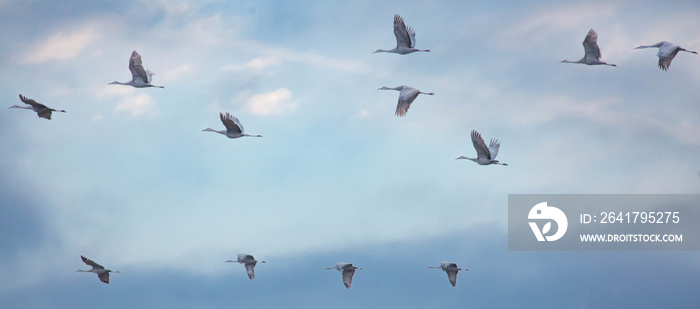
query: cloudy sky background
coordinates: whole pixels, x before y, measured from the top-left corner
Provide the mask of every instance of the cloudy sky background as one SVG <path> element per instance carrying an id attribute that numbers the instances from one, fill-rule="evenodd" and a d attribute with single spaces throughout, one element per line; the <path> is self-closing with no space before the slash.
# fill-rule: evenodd
<path id="1" fill-rule="evenodd" d="M 578 2 L 400 1 L 119 1 L 0 1 L 0 96 L 7 106 L 20 103 L 18 93 L 68 113 L 55 113 L 50 122 L 27 110 L 9 109 L 0 112 L 0 305 L 5 308 L 159 308 L 288 307 L 299 308 L 535 307 L 539 308 L 696 307 L 700 256 L 697 252 L 508 252 L 507 247 L 507 195 L 517 193 L 700 193 L 700 55 L 679 53 L 666 73 L 657 67 L 656 49 L 634 50 L 635 46 L 667 40 L 691 50 L 700 50 L 700 4 L 696 1 L 655 2 L 623 1 Z M 499 159 L 510 166 L 482 166 L 453 158 L 476 155 L 468 134 L 473 129 L 502 141 Z M 433 51 L 408 55 L 372 54 L 375 49 L 395 47 L 391 21 L 397 12 L 417 33 L 417 47 Z M 144 67 L 155 72 L 153 83 L 166 89 L 137 89 L 107 83 L 129 80 L 128 60 L 132 49 L 142 54 Z M 583 56 L 582 40 L 591 27 L 598 32 L 603 61 L 618 64 L 618 68 L 558 63 L 564 59 L 576 61 Z M 405 84 L 437 95 L 418 97 L 404 119 L 394 116 L 398 92 L 376 90 Z M 236 114 L 249 133 L 265 137 L 231 140 L 203 128 L 223 129 L 218 112 Z M 84 268 L 80 254 L 122 273 L 112 275 L 111 285 L 101 284 L 94 274 L 76 274 L 73 270 Z M 269 262 L 258 266 L 256 280 L 248 281 L 242 266 L 222 263 L 243 251 Z M 320 271 L 340 260 L 360 265 L 351 290 L 343 288 L 338 271 Z M 461 274 L 454 289 L 441 271 L 424 269 L 447 259 L 472 270 Z"/>

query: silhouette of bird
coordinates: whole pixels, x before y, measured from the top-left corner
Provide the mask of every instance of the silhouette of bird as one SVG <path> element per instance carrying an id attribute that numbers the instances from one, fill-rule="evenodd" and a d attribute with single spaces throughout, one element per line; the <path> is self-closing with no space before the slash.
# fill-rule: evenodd
<path id="1" fill-rule="evenodd" d="M 347 263 L 339 262 L 333 267 L 327 267 L 323 269 L 325 270 L 332 269 L 336 269 L 341 272 L 342 272 L 342 279 L 344 284 L 347 289 L 351 289 L 352 280 L 356 269 L 358 269 L 362 270 L 363 268 L 358 267 L 354 266 L 350 263 Z"/>
<path id="2" fill-rule="evenodd" d="M 441 262 L 439 267 L 435 266 L 430 266 L 426 267 L 429 269 L 434 268 L 439 268 L 446 272 L 449 280 L 453 287 L 456 286 L 457 274 L 460 270 L 469 271 L 469 269 L 464 269 L 458 268 L 456 264 L 455 263 L 447 262 Z"/>
<path id="3" fill-rule="evenodd" d="M 145 70 L 142 64 L 141 56 L 136 51 L 132 51 L 129 63 L 129 69 L 132 74 L 132 80 L 128 82 L 123 83 L 116 81 L 111 82 L 110 84 L 129 85 L 138 88 L 155 87 L 160 88 L 164 88 L 164 86 L 156 86 L 151 84 L 152 76 L 156 74 L 149 70 Z"/>
<path id="4" fill-rule="evenodd" d="M 391 53 L 395 53 L 403 55 L 411 53 L 418 51 L 423 52 L 430 52 L 430 50 L 420 50 L 415 48 L 416 39 L 415 38 L 415 31 L 409 27 L 407 28 L 402 17 L 395 13 L 393 25 L 395 37 L 396 37 L 397 45 L 394 49 L 388 50 L 378 49 L 373 53 L 386 52 Z"/>
<path id="5" fill-rule="evenodd" d="M 251 135 L 243 133 L 244 131 L 243 127 L 240 122 L 236 117 L 232 115 L 227 112 L 226 114 L 220 113 L 220 118 L 222 122 L 226 128 L 226 130 L 215 130 L 208 127 L 201 132 L 208 131 L 219 133 L 224 135 L 230 138 L 237 138 L 245 136 L 256 137 L 262 137 L 262 135 Z"/>
<path id="6" fill-rule="evenodd" d="M 641 45 L 633 49 L 655 48 L 653 47 L 659 48 L 657 55 L 659 59 L 658 65 L 662 70 L 667 71 L 672 61 L 679 51 L 684 51 L 689 53 L 698 54 L 696 51 L 687 50 L 679 46 L 665 41 L 663 41 L 656 44 L 647 46 L 645 45 Z"/>
<path id="7" fill-rule="evenodd" d="M 400 91 L 398 102 L 396 110 L 395 115 L 401 117 L 405 116 L 412 103 L 416 98 L 419 94 L 434 95 L 433 91 L 429 93 L 418 91 L 420 90 L 404 85 L 396 87 L 391 87 L 383 86 L 377 90 L 396 90 Z"/>
<path id="8" fill-rule="evenodd" d="M 51 121 L 52 111 L 67 113 L 65 110 L 55 110 L 33 100 L 23 96 L 23 95 L 19 94 L 20 100 L 26 104 L 31 106 L 22 106 L 14 105 L 7 108 L 15 108 L 28 109 L 32 110 L 37 113 L 38 117 L 47 119 Z"/>
<path id="9" fill-rule="evenodd" d="M 583 58 L 577 61 L 571 62 L 573 61 L 565 60 L 560 62 L 567 63 L 581 63 L 589 65 L 600 65 L 617 66 L 614 64 L 609 64 L 600 60 L 601 56 L 600 50 L 597 43 L 597 33 L 591 28 L 588 33 L 583 42 L 585 54 Z"/>
<path id="10" fill-rule="evenodd" d="M 264 261 L 256 261 L 252 255 L 241 253 L 237 255 L 237 259 L 236 261 L 232 260 L 228 260 L 224 262 L 227 263 L 231 263 L 235 262 L 239 263 L 244 264 L 247 273 L 250 280 L 254 279 L 255 277 L 254 268 L 258 262 L 263 263 L 267 263 Z"/>
<path id="11" fill-rule="evenodd" d="M 473 145 L 477 152 L 477 158 L 469 158 L 462 156 L 455 159 L 467 159 L 475 162 L 480 165 L 484 165 L 497 164 L 506 166 L 509 164 L 503 163 L 499 163 L 499 161 L 495 159 L 499 151 L 500 143 L 497 139 L 491 139 L 490 145 L 491 146 L 487 147 L 480 133 L 472 129 L 471 137 Z"/>
<path id="12" fill-rule="evenodd" d="M 104 283 L 109 284 L 109 273 L 111 272 L 115 273 L 119 273 L 119 271 L 114 271 L 107 269 L 93 261 L 81 255 L 81 258 L 84 263 L 92 267 L 90 270 L 76 270 L 76 272 L 89 272 L 96 273 L 100 281 Z"/>

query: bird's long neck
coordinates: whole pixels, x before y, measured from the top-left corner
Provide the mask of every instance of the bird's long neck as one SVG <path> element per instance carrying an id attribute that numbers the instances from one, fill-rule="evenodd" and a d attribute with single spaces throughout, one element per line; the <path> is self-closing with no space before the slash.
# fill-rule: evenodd
<path id="1" fill-rule="evenodd" d="M 14 105 L 9 107 L 10 108 L 14 108 L 29 109 L 29 110 L 34 109 L 30 106 L 22 106 Z"/>
<path id="2" fill-rule="evenodd" d="M 659 43 L 652 45 L 641 45 L 635 48 L 635 49 L 652 48 L 657 48 L 663 45 L 664 42 L 659 42 Z"/>
<path id="3" fill-rule="evenodd" d="M 455 159 L 465 159 L 470 160 L 476 162 L 477 162 L 477 158 L 470 158 L 462 156 L 459 157 Z"/>
<path id="4" fill-rule="evenodd" d="M 395 49 L 389 50 L 379 49 L 372 53 L 379 53 L 383 52 L 392 53 L 396 53 L 398 49 L 397 48 L 393 48 Z"/>
<path id="5" fill-rule="evenodd" d="M 420 94 L 430 95 L 434 95 L 434 93 L 432 92 L 427 93 L 425 92 L 421 92 L 419 91 Z"/>
<path id="6" fill-rule="evenodd" d="M 251 135 L 243 133 L 240 135 L 250 137 L 262 137 L 262 135 Z"/>
<path id="7" fill-rule="evenodd" d="M 222 131 L 211 129 L 212 128 L 207 128 L 203 130 L 202 131 L 202 132 L 207 131 L 215 132 L 221 134 L 225 135 L 228 133 L 224 130 L 220 130 Z"/>

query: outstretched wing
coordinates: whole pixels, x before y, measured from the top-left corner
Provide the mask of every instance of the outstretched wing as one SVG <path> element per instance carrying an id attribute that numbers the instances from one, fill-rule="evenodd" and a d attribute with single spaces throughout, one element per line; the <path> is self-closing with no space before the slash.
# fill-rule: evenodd
<path id="1" fill-rule="evenodd" d="M 458 271 L 456 270 L 446 270 L 447 275 L 449 280 L 453 287 L 456 286 L 457 275 Z"/>
<path id="2" fill-rule="evenodd" d="M 404 86 L 404 88 L 400 91 L 399 98 L 395 115 L 401 117 L 405 116 L 411 104 L 416 98 L 419 95 L 420 91 L 411 87 Z"/>
<path id="3" fill-rule="evenodd" d="M 104 269 L 104 267 L 98 264 L 92 260 L 89 259 L 81 255 L 81 258 L 84 263 L 94 268 L 99 269 Z"/>
<path id="4" fill-rule="evenodd" d="M 416 42 L 415 36 L 416 34 L 414 29 L 410 27 L 408 27 L 407 30 L 410 39 L 410 43 L 409 47 L 411 48 L 415 48 Z"/>
<path id="5" fill-rule="evenodd" d="M 411 47 L 413 46 L 410 32 L 412 29 L 407 30 L 403 18 L 399 15 L 395 13 L 394 20 L 394 32 L 397 42 L 397 47 Z"/>
<path id="6" fill-rule="evenodd" d="M 131 72 L 133 81 L 139 83 L 149 83 L 149 76 L 144 68 L 142 64 L 141 56 L 136 51 L 132 51 L 129 64 L 129 68 Z"/>
<path id="7" fill-rule="evenodd" d="M 31 105 L 33 108 L 38 109 L 45 109 L 48 108 L 44 105 L 35 101 L 36 100 L 30 99 L 28 98 L 20 94 L 19 93 L 19 97 L 20 99 L 23 103 Z"/>
<path id="8" fill-rule="evenodd" d="M 38 112 L 37 113 L 38 117 L 39 117 L 51 120 L 52 112 L 50 109 L 46 108 Z"/>
<path id="9" fill-rule="evenodd" d="M 244 265 L 249 278 L 251 280 L 255 278 L 254 268 L 256 264 L 255 262 L 251 263 L 245 263 Z"/>
<path id="10" fill-rule="evenodd" d="M 226 127 L 227 131 L 237 133 L 241 133 L 243 132 L 243 128 L 242 126 L 236 117 L 227 112 L 226 114 L 220 113 L 220 118 L 225 127 Z"/>
<path id="11" fill-rule="evenodd" d="M 489 154 L 490 152 L 491 159 L 496 159 L 499 149 L 500 145 L 500 141 L 497 140 L 499 139 L 494 139 L 492 138 L 490 142 L 489 149 Z"/>
<path id="12" fill-rule="evenodd" d="M 489 150 L 486 145 L 480 133 L 475 130 L 474 129 L 471 133 L 471 137 L 473 144 L 473 145 L 477 152 L 477 159 L 480 160 L 488 160 L 492 159 Z"/>
<path id="13" fill-rule="evenodd" d="M 354 268 L 346 268 L 348 269 L 343 269 L 342 274 L 342 279 L 344 284 L 347 289 L 351 288 L 352 281 L 355 270 Z"/>
<path id="14" fill-rule="evenodd" d="M 658 64 L 661 69 L 667 71 L 670 66 L 672 61 L 677 54 L 681 50 L 678 46 L 670 44 L 669 46 L 663 45 L 659 48 L 658 57 L 659 55 L 659 60 Z"/>
<path id="15" fill-rule="evenodd" d="M 98 278 L 99 278 L 101 282 L 108 284 L 109 284 L 109 272 L 98 273 Z"/>
<path id="16" fill-rule="evenodd" d="M 597 43 L 597 39 L 598 35 L 593 29 L 590 29 L 588 33 L 583 42 L 585 53 L 585 58 L 590 58 L 598 61 L 601 57 L 600 49 Z"/>

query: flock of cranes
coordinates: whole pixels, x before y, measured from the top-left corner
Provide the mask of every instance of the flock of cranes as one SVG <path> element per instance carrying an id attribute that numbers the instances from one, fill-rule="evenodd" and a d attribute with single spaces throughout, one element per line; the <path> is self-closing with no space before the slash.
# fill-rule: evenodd
<path id="1" fill-rule="evenodd" d="M 563 63 L 580 63 L 590 65 L 599 65 L 618 66 L 614 64 L 609 64 L 600 60 L 601 54 L 597 41 L 598 36 L 594 29 L 590 29 L 583 42 L 584 50 L 584 57 L 577 61 L 562 60 Z M 684 51 L 689 53 L 698 54 L 697 52 L 685 49 L 677 45 L 664 41 L 663 41 L 656 44 L 647 46 L 643 45 L 633 48 L 635 49 L 652 48 L 659 48 L 657 55 L 659 58 L 658 67 L 666 72 L 670 66 L 671 62 L 679 51 Z"/>
<path id="2" fill-rule="evenodd" d="M 364 270 L 362 269 L 364 268 L 355 266 L 351 263 L 339 262 L 335 266 L 323 268 L 323 270 L 335 269 L 341 272 L 342 282 L 347 289 L 351 288 L 353 277 L 356 269 Z M 237 260 L 228 260 L 224 263 L 239 263 L 244 265 L 249 279 L 252 280 L 255 278 L 255 273 L 254 269 L 257 263 L 267 263 L 264 261 L 259 261 L 249 254 L 241 253 L 237 255 Z M 82 262 L 92 267 L 90 270 L 78 270 L 75 272 L 89 272 L 96 273 L 100 281 L 106 284 L 109 284 L 109 272 L 118 273 L 120 271 L 113 271 L 105 268 L 101 265 L 81 255 Z M 447 262 L 441 262 L 439 267 L 429 266 L 426 268 L 439 268 L 446 272 L 450 283 L 454 288 L 456 285 L 456 278 L 457 274 L 460 270 L 469 271 L 469 269 L 458 268 L 455 263 Z"/>
<path id="3" fill-rule="evenodd" d="M 416 33 L 414 29 L 406 26 L 402 17 L 396 14 L 393 22 L 394 34 L 396 38 L 396 47 L 390 50 L 377 49 L 374 53 L 379 53 L 383 52 L 404 55 L 416 52 L 430 52 L 430 50 L 424 50 L 416 49 Z M 488 147 L 479 132 L 474 129 L 471 133 L 471 139 L 477 154 L 477 158 L 470 158 L 463 156 L 456 158 L 470 160 L 480 165 L 509 165 L 496 160 L 500 146 L 498 139 L 491 139 Z M 152 84 L 153 72 L 143 68 L 141 56 L 138 52 L 132 51 L 129 62 L 129 67 L 132 77 L 130 81 L 124 83 L 116 81 L 108 84 L 128 85 L 137 88 L 145 88 L 149 87 L 164 88 L 164 86 L 157 86 Z M 600 60 L 601 54 L 597 41 L 598 35 L 595 30 L 590 29 L 583 42 L 584 52 L 584 57 L 577 61 L 562 60 L 566 63 L 577 63 L 589 65 L 598 65 L 617 66 Z M 404 117 L 413 102 L 419 94 L 434 95 L 434 92 L 423 92 L 412 87 L 402 85 L 395 87 L 382 87 L 377 90 L 394 90 L 399 91 L 399 96 L 395 114 L 399 117 Z M 658 48 L 659 66 L 663 71 L 668 70 L 672 61 L 679 51 L 697 54 L 697 52 L 686 49 L 668 42 L 663 41 L 656 44 L 647 46 L 642 44 L 634 49 L 653 48 Z M 244 129 L 237 117 L 227 112 L 218 114 L 226 130 L 216 130 L 209 128 L 201 130 L 219 133 L 231 139 L 243 137 L 263 137 L 259 135 L 252 135 L 244 133 Z M 20 100 L 29 106 L 22 106 L 14 105 L 8 108 L 30 109 L 37 113 L 38 117 L 51 120 L 52 112 L 67 112 L 63 110 L 56 110 L 19 94 Z M 327 267 L 323 270 L 335 269 L 341 272 L 343 284 L 348 290 L 351 286 L 356 269 L 363 269 L 352 264 L 339 262 L 332 267 Z M 105 268 L 101 265 L 81 255 L 82 262 L 92 267 L 88 270 L 79 270 L 75 272 L 91 272 L 96 274 L 101 282 L 109 284 L 109 273 L 120 273 Z M 227 263 L 242 263 L 250 280 L 256 278 L 254 269 L 257 263 L 265 263 L 265 261 L 258 261 L 250 254 L 238 254 L 237 259 L 224 261 Z M 451 286 L 456 286 L 457 275 L 460 270 L 469 271 L 458 267 L 455 263 L 441 261 L 440 266 L 430 266 L 426 268 L 439 268 L 446 272 Z"/>

